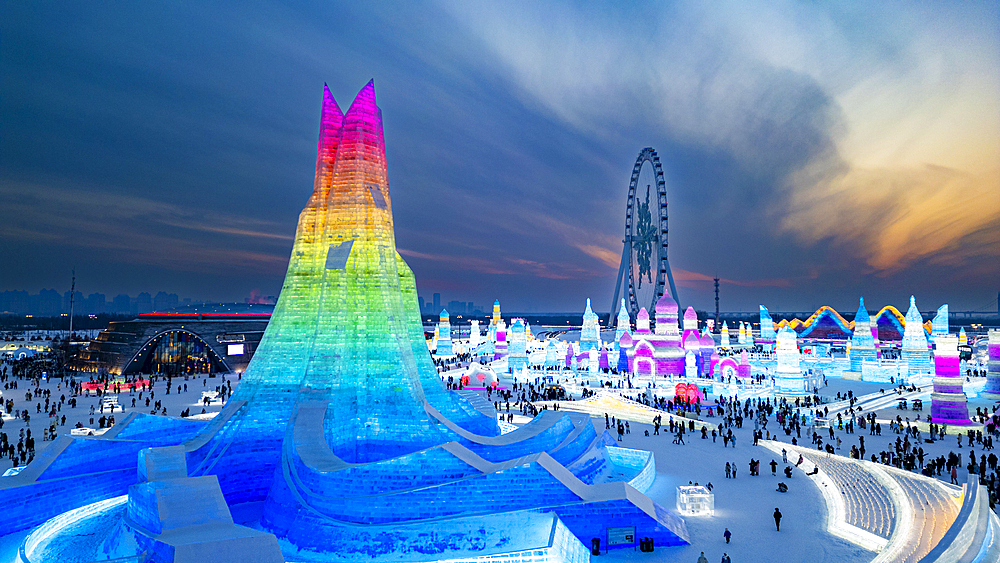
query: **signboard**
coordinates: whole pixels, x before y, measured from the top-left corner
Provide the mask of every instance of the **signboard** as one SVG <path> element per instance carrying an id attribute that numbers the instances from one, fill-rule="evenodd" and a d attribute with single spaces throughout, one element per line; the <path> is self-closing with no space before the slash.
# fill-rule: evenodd
<path id="1" fill-rule="evenodd" d="M 245 349 L 243 344 L 229 344 L 228 346 L 227 355 L 232 356 L 243 355 Z"/>
<path id="2" fill-rule="evenodd" d="M 608 546 L 621 545 L 634 545 L 636 536 L 635 527 L 607 527 L 607 533 L 608 539 L 607 544 Z"/>

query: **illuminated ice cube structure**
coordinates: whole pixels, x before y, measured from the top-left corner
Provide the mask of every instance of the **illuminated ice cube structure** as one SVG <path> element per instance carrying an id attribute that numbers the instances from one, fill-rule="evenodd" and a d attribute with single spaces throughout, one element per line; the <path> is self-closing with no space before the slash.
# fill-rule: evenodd
<path id="1" fill-rule="evenodd" d="M 604 537 L 608 527 L 632 526 L 659 546 L 688 544 L 685 521 L 643 495 L 656 471 L 651 453 L 609 454 L 610 434 L 597 435 L 589 416 L 546 410 L 516 431 L 501 435 L 491 403 L 472 401 L 447 389 L 437 373 L 424 340 L 413 273 L 396 251 L 381 116 L 370 82 L 343 114 L 327 89 L 324 94 L 314 193 L 300 216 L 284 286 L 263 338 L 234 395 L 220 414 L 208 422 L 131 413 L 102 437 L 59 437 L 18 475 L 0 479 L 0 534 L 9 534 L 50 521 L 28 537 L 24 545 L 28 561 L 78 562 L 129 557 L 145 551 L 149 561 L 282 561 L 333 561 L 527 560 L 584 560 L 591 537 Z M 82 550 L 78 538 L 90 538 Z"/>
<path id="2" fill-rule="evenodd" d="M 688 516 L 710 516 L 714 515 L 714 493 L 710 491 L 704 486 L 688 486 L 677 486 L 677 511 L 683 515 Z"/>

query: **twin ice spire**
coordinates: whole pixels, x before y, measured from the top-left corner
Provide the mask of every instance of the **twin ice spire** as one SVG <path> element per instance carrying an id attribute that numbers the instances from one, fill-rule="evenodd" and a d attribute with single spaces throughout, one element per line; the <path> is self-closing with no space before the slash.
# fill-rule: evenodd
<path id="1" fill-rule="evenodd" d="M 389 196 L 381 112 L 376 104 L 373 80 L 369 81 L 356 96 L 345 114 L 341 110 L 325 83 L 324 88 L 314 188 L 308 207 L 324 209 L 328 206 L 350 204 L 373 205 L 380 209 L 389 209 Z"/>

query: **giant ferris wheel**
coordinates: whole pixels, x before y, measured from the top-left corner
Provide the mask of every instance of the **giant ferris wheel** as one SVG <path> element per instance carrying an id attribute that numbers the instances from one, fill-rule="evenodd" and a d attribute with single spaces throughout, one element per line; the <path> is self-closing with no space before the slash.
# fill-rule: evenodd
<path id="1" fill-rule="evenodd" d="M 640 152 L 634 166 L 629 185 L 626 209 L 623 251 L 611 311 L 611 320 L 619 308 L 619 297 L 625 297 L 631 317 L 635 319 L 640 308 L 645 307 L 652 315 L 655 303 L 664 295 L 667 287 L 674 300 L 680 303 L 667 258 L 668 242 L 667 199 L 662 169 L 657 153 L 653 148 L 647 147 Z M 624 284 L 625 292 L 621 291 Z"/>

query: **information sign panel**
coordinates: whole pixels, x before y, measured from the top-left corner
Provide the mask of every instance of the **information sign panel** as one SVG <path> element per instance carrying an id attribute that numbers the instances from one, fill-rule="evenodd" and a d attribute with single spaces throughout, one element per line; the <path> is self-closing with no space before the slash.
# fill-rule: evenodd
<path id="1" fill-rule="evenodd" d="M 621 545 L 634 545 L 636 536 L 635 527 L 608 527 L 607 530 L 608 541 L 607 542 L 608 546 Z"/>

